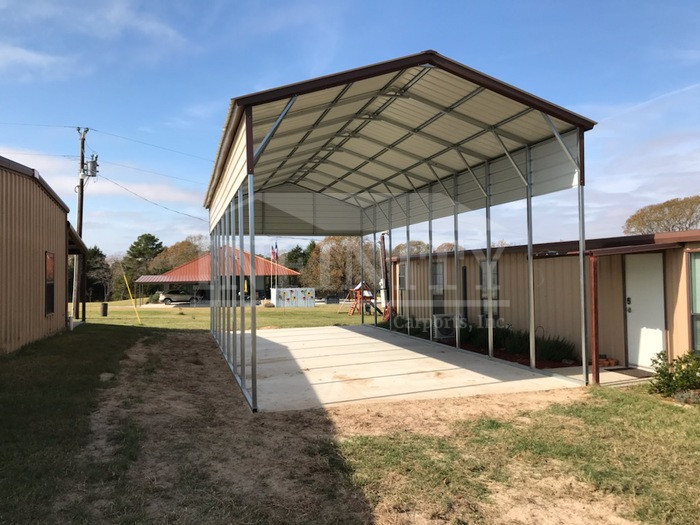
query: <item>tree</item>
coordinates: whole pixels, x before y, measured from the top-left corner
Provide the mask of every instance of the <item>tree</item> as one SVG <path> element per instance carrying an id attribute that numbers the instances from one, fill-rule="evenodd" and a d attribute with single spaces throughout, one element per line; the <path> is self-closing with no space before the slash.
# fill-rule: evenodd
<path id="1" fill-rule="evenodd" d="M 149 261 L 165 249 L 161 241 L 155 236 L 149 233 L 146 233 L 139 236 L 136 241 L 133 242 L 127 251 L 127 257 L 137 260 L 145 260 Z"/>
<path id="2" fill-rule="evenodd" d="M 409 254 L 412 255 L 427 254 L 429 251 L 429 245 L 423 241 L 415 240 L 411 240 L 409 244 L 410 244 L 410 249 Z M 392 257 L 406 255 L 406 243 L 402 243 L 393 247 L 391 253 Z"/>
<path id="3" fill-rule="evenodd" d="M 300 245 L 297 245 L 289 251 L 282 257 L 283 261 L 282 264 L 290 268 L 300 271 L 305 267 L 316 246 L 315 241 L 311 240 L 305 249 L 302 249 Z"/>
<path id="4" fill-rule="evenodd" d="M 313 245 L 307 262 L 301 272 L 300 280 L 302 285 L 316 288 L 318 295 L 343 293 L 349 289 L 353 288 L 362 278 L 360 237 L 330 236 Z M 372 242 L 364 242 L 362 248 L 364 252 L 364 279 L 371 287 L 374 283 L 373 251 Z M 376 277 L 380 278 L 380 273 L 378 268 Z"/>
<path id="5" fill-rule="evenodd" d="M 113 289 L 115 293 L 119 292 L 123 299 L 128 297 L 122 275 L 122 268 L 128 280 L 133 294 L 135 281 L 139 276 L 148 274 L 149 265 L 154 258 L 165 249 L 162 243 L 156 236 L 146 233 L 139 236 L 130 246 L 125 257 L 113 265 L 115 272 Z M 148 291 L 155 287 L 148 287 Z"/>
<path id="6" fill-rule="evenodd" d="M 434 250 L 435 253 L 449 252 L 453 252 L 454 250 L 454 243 L 450 242 L 443 242 L 443 243 L 437 246 Z M 458 244 L 457 247 L 458 251 L 465 250 L 462 246 Z"/>
<path id="7" fill-rule="evenodd" d="M 623 230 L 625 234 L 649 234 L 663 232 L 683 231 L 700 228 L 700 194 L 685 198 L 674 198 L 658 204 L 649 205 L 641 208 L 629 217 L 625 223 Z"/>
<path id="8" fill-rule="evenodd" d="M 149 271 L 154 274 L 160 274 L 193 260 L 202 254 L 197 245 L 188 239 L 176 243 L 162 251 L 151 260 L 148 266 Z"/>
<path id="9" fill-rule="evenodd" d="M 96 297 L 101 296 L 103 301 L 108 301 L 112 286 L 112 273 L 105 254 L 96 246 L 94 246 L 88 250 L 86 262 L 87 282 L 87 288 L 86 292 L 88 300 L 92 301 Z"/>

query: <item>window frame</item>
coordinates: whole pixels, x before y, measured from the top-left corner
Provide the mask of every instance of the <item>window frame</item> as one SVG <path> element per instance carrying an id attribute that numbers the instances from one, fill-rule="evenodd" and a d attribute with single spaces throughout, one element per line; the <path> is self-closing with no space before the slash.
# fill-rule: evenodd
<path id="1" fill-rule="evenodd" d="M 45 316 L 50 316 L 55 314 L 55 253 L 47 251 L 45 253 L 45 284 L 44 288 L 45 294 Z"/>

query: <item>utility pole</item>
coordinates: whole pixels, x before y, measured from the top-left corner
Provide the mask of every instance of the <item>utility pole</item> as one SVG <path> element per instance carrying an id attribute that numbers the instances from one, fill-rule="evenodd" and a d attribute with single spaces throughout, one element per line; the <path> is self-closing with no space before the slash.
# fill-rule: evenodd
<path id="1" fill-rule="evenodd" d="M 89 129 L 77 127 L 80 137 L 80 155 L 79 174 L 80 176 L 78 188 L 78 197 L 76 227 L 78 235 L 82 239 L 83 206 L 85 177 L 85 137 Z M 72 301 L 72 314 L 75 321 L 79 316 L 79 299 L 78 294 L 81 277 L 79 269 L 80 267 L 79 260 L 80 256 L 74 255 L 74 269 Z"/>

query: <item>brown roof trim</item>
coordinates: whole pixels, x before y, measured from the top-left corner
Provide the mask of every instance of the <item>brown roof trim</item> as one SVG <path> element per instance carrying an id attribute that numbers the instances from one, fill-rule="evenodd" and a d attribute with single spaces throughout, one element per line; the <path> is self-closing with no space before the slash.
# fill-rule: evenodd
<path id="1" fill-rule="evenodd" d="M 0 168 L 31 178 L 37 182 L 56 203 L 60 207 L 67 213 L 70 211 L 68 207 L 64 202 L 40 175 L 38 171 L 16 162 L 10 159 L 0 156 Z"/>
<path id="2" fill-rule="evenodd" d="M 619 247 L 588 250 L 587 253 L 596 256 L 619 255 L 642 253 L 649 253 L 681 248 L 684 246 L 679 243 L 666 243 L 664 244 L 634 245 Z"/>
<path id="3" fill-rule="evenodd" d="M 68 255 L 82 255 L 87 256 L 88 249 L 81 238 L 76 231 L 69 222 L 66 222 L 66 226 L 68 235 Z"/>
<path id="4" fill-rule="evenodd" d="M 700 230 L 687 230 L 687 231 L 612 237 L 591 239 L 586 239 L 586 251 L 596 255 L 652 252 L 684 247 L 682 243 L 693 242 L 700 242 Z M 533 250 L 535 258 L 577 255 L 579 248 L 578 240 L 533 244 Z M 499 248 L 504 253 L 518 253 L 527 252 L 527 245 L 516 245 Z M 434 252 L 432 257 L 454 257 L 454 251 Z M 485 252 L 484 247 L 471 250 L 458 250 L 458 257 L 473 252 Z M 428 253 L 411 255 L 410 260 L 415 260 L 428 257 Z M 405 261 L 405 255 L 400 256 L 392 256 L 391 261 Z"/>

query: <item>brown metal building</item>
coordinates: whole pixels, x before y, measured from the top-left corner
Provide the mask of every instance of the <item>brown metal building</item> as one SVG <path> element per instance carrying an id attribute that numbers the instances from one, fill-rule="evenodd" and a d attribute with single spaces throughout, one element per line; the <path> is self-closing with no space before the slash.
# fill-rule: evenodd
<path id="1" fill-rule="evenodd" d="M 68 207 L 39 175 L 37 171 L 0 156 L 0 287 L 4 297 L 0 304 L 0 354 L 12 352 L 31 342 L 62 330 L 66 327 L 68 316 L 67 266 L 69 253 L 86 255 L 87 249 L 67 220 Z"/>
<path id="2" fill-rule="evenodd" d="M 588 263 L 587 298 L 590 354 L 604 354 L 626 366 L 650 368 L 652 356 L 664 349 L 671 359 L 691 351 L 700 351 L 700 230 L 690 231 L 586 240 L 586 255 Z M 429 271 L 428 255 L 412 256 L 408 296 L 406 292 L 404 257 L 393 259 L 392 289 L 398 292 L 395 297 L 398 313 L 421 319 L 429 319 L 435 315 L 459 315 L 469 323 L 482 326 L 486 313 L 484 250 L 468 250 L 458 253 L 458 287 L 454 286 L 454 258 L 452 253 L 433 253 L 433 270 Z M 577 241 L 534 245 L 535 297 L 535 319 L 538 335 L 566 337 L 580 348 L 579 332 L 580 304 Z M 496 325 L 521 330 L 528 330 L 527 246 L 494 247 L 493 289 Z"/>

